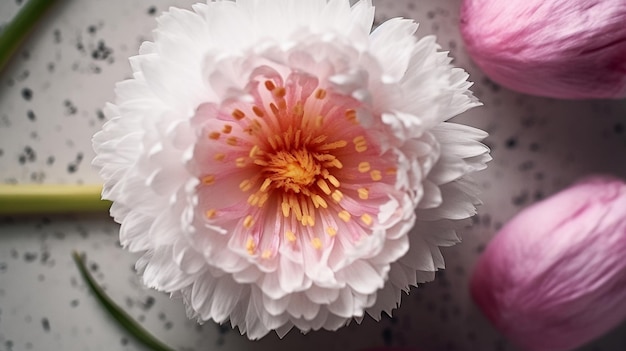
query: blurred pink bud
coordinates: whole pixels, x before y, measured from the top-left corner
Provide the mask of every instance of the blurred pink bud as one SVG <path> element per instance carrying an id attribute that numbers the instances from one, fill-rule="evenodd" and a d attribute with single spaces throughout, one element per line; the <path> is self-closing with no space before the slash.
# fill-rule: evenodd
<path id="1" fill-rule="evenodd" d="M 530 94 L 558 98 L 626 98 L 626 0 L 464 0 L 461 12 L 461 32 L 470 55 L 481 69 L 493 80 L 511 89 Z"/>
<path id="2" fill-rule="evenodd" d="M 477 304 L 500 331 L 526 350 L 537 351 L 558 351 L 571 350 L 607 332 L 626 318 L 626 183 L 613 178 L 595 177 L 578 184 L 524 210 L 506 224 L 490 243 L 478 262 L 471 280 L 471 294 Z"/>

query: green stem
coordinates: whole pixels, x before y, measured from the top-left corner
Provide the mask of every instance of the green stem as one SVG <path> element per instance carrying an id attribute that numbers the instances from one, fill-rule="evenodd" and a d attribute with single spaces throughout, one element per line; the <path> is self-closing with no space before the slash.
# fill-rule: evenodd
<path id="1" fill-rule="evenodd" d="M 139 341 L 149 348 L 155 351 L 173 351 L 173 350 L 150 334 L 135 321 L 122 309 L 113 302 L 105 293 L 102 288 L 98 285 L 90 274 L 85 266 L 83 258 L 77 252 L 73 252 L 72 256 L 83 278 L 99 302 L 117 322 Z"/>
<path id="2" fill-rule="evenodd" d="M 102 187 L 97 185 L 19 185 L 4 184 L 0 186 L 0 214 L 21 214 L 44 213 L 93 212 L 103 212 L 108 210 L 111 204 L 109 201 L 101 200 L 101 195 Z"/>
<path id="3" fill-rule="evenodd" d="M 30 0 L 25 3 L 20 11 L 8 25 L 4 29 L 0 34 L 0 73 L 2 71 L 14 53 L 32 30 L 34 26 L 48 9 L 54 4 L 55 0 Z"/>

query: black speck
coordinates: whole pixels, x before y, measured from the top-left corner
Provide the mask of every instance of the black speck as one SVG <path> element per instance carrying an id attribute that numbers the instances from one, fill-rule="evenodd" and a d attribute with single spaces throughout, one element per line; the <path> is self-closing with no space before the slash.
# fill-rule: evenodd
<path id="1" fill-rule="evenodd" d="M 156 14 L 157 10 L 158 9 L 154 6 L 150 6 L 147 11 L 148 14 L 152 16 Z"/>
<path id="2" fill-rule="evenodd" d="M 0 273 L 2 273 L 6 272 L 8 266 L 7 263 L 3 262 L 0 262 Z"/>
<path id="3" fill-rule="evenodd" d="M 47 70 L 51 73 L 54 72 L 55 68 L 55 66 L 54 62 L 49 62 L 47 66 Z"/>
<path id="4" fill-rule="evenodd" d="M 59 43 L 63 40 L 62 39 L 61 33 L 59 29 L 55 29 L 53 32 L 54 39 L 54 43 L 58 44 Z"/>
<path id="5" fill-rule="evenodd" d="M 433 11 L 428 11 L 427 14 L 427 18 L 429 19 L 433 19 L 435 16 L 435 12 Z"/>
<path id="6" fill-rule="evenodd" d="M 538 143 L 534 142 L 529 145 L 529 150 L 533 152 L 535 152 L 539 151 L 540 147 L 540 145 Z"/>
<path id="7" fill-rule="evenodd" d="M 125 346 L 126 345 L 127 345 L 129 341 L 126 337 L 122 337 L 120 340 L 121 345 Z"/>
<path id="8" fill-rule="evenodd" d="M 36 120 L 36 116 L 34 112 L 32 110 L 28 110 L 27 112 L 27 116 L 30 121 L 34 121 Z"/>
<path id="9" fill-rule="evenodd" d="M 5 347 L 6 345 L 7 349 L 11 350 L 13 346 L 13 341 L 11 340 L 6 340 L 5 343 Z"/>
<path id="10" fill-rule="evenodd" d="M 87 31 L 91 34 L 95 34 L 97 30 L 97 27 L 94 25 L 90 25 L 89 27 L 88 25 Z"/>
<path id="11" fill-rule="evenodd" d="M 96 49 L 92 51 L 91 55 L 93 59 L 98 60 L 106 60 L 110 58 L 113 51 L 111 48 L 107 47 L 104 41 L 100 40 L 97 45 Z"/>
<path id="12" fill-rule="evenodd" d="M 30 71 L 29 70 L 25 70 L 20 73 L 20 74 L 16 76 L 16 80 L 21 82 L 22 81 L 26 80 L 30 75 Z"/>
<path id="13" fill-rule="evenodd" d="M 27 252 L 25 253 L 24 254 L 24 260 L 27 262 L 32 262 L 36 260 L 37 258 L 37 253 L 31 252 Z"/>
<path id="14" fill-rule="evenodd" d="M 169 321 L 164 324 L 164 329 L 168 330 L 172 329 L 173 325 L 173 322 Z"/>
<path id="15" fill-rule="evenodd" d="M 106 119 L 104 112 L 102 110 L 98 109 L 96 112 L 96 113 L 98 120 L 102 121 Z"/>
<path id="16" fill-rule="evenodd" d="M 48 319 L 44 317 L 41 321 L 43 329 L 45 332 L 49 332 L 50 330 L 50 324 Z"/>
<path id="17" fill-rule="evenodd" d="M 75 105 L 69 100 L 65 100 L 64 102 L 65 112 L 66 115 L 73 115 L 77 113 L 77 109 Z"/>
<path id="18" fill-rule="evenodd" d="M 79 304 L 79 300 L 77 299 L 72 299 L 74 300 L 70 301 L 70 306 L 73 308 L 77 307 Z"/>
<path id="19" fill-rule="evenodd" d="M 22 165 L 25 164 L 26 160 L 26 157 L 24 155 L 20 155 L 18 158 L 19 165 L 20 164 Z"/>
<path id="20" fill-rule="evenodd" d="M 165 313 L 161 312 L 158 315 L 159 320 L 163 321 L 167 318 L 166 317 Z"/>
<path id="21" fill-rule="evenodd" d="M 23 88 L 21 93 L 23 98 L 27 101 L 29 101 L 32 99 L 33 95 L 33 93 L 31 89 L 29 88 Z"/>
<path id="22" fill-rule="evenodd" d="M 525 204 L 528 201 L 529 195 L 528 191 L 524 190 L 522 193 L 512 198 L 512 203 L 517 206 L 521 206 Z"/>
<path id="23" fill-rule="evenodd" d="M 70 163 L 67 167 L 67 172 L 70 173 L 75 173 L 77 170 L 77 165 L 72 163 Z"/>
<path id="24" fill-rule="evenodd" d="M 490 79 L 486 77 L 483 80 L 484 85 L 491 89 L 492 92 L 497 92 L 500 90 L 500 86 L 494 82 Z"/>
<path id="25" fill-rule="evenodd" d="M 150 296 L 147 296 L 144 301 L 142 305 L 142 306 L 144 310 L 148 310 L 155 304 L 155 300 L 154 297 Z"/>
<path id="26" fill-rule="evenodd" d="M 540 201 L 540 200 L 544 199 L 545 196 L 541 190 L 537 190 L 534 194 L 534 198 L 536 201 Z"/>
<path id="27" fill-rule="evenodd" d="M 76 162 L 79 163 L 83 160 L 83 154 L 84 153 L 81 152 L 77 153 L 76 158 Z"/>
<path id="28" fill-rule="evenodd" d="M 98 264 L 96 263 L 92 263 L 90 266 L 90 270 L 94 272 L 97 272 L 99 268 Z"/>
<path id="29" fill-rule="evenodd" d="M 510 149 L 512 149 L 516 147 L 518 142 L 517 143 L 517 139 L 515 137 L 511 137 L 505 141 L 505 146 Z"/>
<path id="30" fill-rule="evenodd" d="M 54 156 L 49 156 L 46 161 L 47 166 L 48 165 L 50 165 L 54 164 L 55 160 Z"/>
<path id="31" fill-rule="evenodd" d="M 614 125 L 613 129 L 614 133 L 618 134 L 622 134 L 624 132 L 624 128 L 623 124 L 619 123 L 618 123 Z"/>
<path id="32" fill-rule="evenodd" d="M 393 334 L 391 328 L 385 328 L 382 333 L 382 337 L 385 345 L 388 346 L 392 345 L 393 341 Z"/>
<path id="33" fill-rule="evenodd" d="M 523 172 L 526 171 L 530 170 L 534 168 L 534 163 L 532 160 L 529 160 L 525 161 L 519 165 L 519 170 Z"/>
<path id="34" fill-rule="evenodd" d="M 24 60 L 29 60 L 30 58 L 30 52 L 28 50 L 24 50 L 22 53 L 22 56 Z"/>

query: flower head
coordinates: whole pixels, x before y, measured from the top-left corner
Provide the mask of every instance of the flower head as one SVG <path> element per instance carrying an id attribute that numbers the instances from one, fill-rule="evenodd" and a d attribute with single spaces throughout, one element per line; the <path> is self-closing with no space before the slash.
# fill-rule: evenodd
<path id="1" fill-rule="evenodd" d="M 473 215 L 478 200 L 466 174 L 483 168 L 489 159 L 488 149 L 477 141 L 485 137 L 483 131 L 443 121 L 479 104 L 468 89 L 467 73 L 452 67 L 431 36 L 418 41 L 413 35 L 418 26 L 410 20 L 396 19 L 384 23 L 370 34 L 374 11 L 370 1 L 361 1 L 351 7 L 348 0 L 237 0 L 194 5 L 192 12 L 173 8 L 159 19 L 154 41 L 143 43 L 139 55 L 132 58 L 133 78 L 117 84 L 117 101 L 106 108 L 110 120 L 94 138 L 95 163 L 106 182 L 102 197 L 115 201 L 110 212 L 121 225 L 120 240 L 127 249 L 145 253 L 138 263 L 145 285 L 182 296 L 192 317 L 221 323 L 229 320 L 251 338 L 258 338 L 275 329 L 282 336 L 294 326 L 303 331 L 323 328 L 334 330 L 367 312 L 376 318 L 398 306 L 401 290 L 429 278 L 444 263 L 438 248 L 458 241 L 448 222 Z"/>
<path id="2" fill-rule="evenodd" d="M 626 319 L 626 262 L 623 257 L 626 247 L 626 182 L 612 177 L 596 176 L 585 180 L 551 197 L 524 210 L 506 224 L 491 242 L 478 262 L 471 281 L 472 296 L 482 310 L 501 332 L 529 351 L 563 351 L 575 349 L 607 332 Z"/>

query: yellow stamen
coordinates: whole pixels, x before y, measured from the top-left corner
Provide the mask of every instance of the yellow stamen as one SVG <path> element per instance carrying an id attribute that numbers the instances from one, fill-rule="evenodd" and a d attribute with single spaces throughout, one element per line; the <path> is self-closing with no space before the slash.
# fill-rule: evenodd
<path id="1" fill-rule="evenodd" d="M 284 87 L 280 87 L 274 90 L 273 91 L 273 95 L 278 98 L 283 98 L 285 95 L 286 97 L 286 90 Z"/>
<path id="2" fill-rule="evenodd" d="M 316 128 L 320 128 L 323 125 L 324 117 L 320 115 L 315 118 L 315 126 Z"/>
<path id="3" fill-rule="evenodd" d="M 284 217 L 289 217 L 290 212 L 290 208 L 289 204 L 285 201 L 284 200 L 281 204 L 281 209 Z"/>
<path id="4" fill-rule="evenodd" d="M 337 233 L 337 230 L 333 227 L 327 227 L 326 230 L 327 234 L 332 237 L 333 235 L 334 237 Z"/>
<path id="5" fill-rule="evenodd" d="M 267 250 L 264 250 L 261 256 L 264 259 L 268 259 L 272 256 L 272 252 L 270 250 L 266 249 Z"/>
<path id="6" fill-rule="evenodd" d="M 254 223 L 254 217 L 253 219 L 252 215 L 247 215 L 243 222 L 244 227 L 248 229 L 252 227 Z"/>
<path id="7" fill-rule="evenodd" d="M 224 160 L 226 155 L 222 153 L 217 153 L 214 155 L 214 159 L 217 161 L 222 161 Z"/>
<path id="8" fill-rule="evenodd" d="M 265 161 L 261 159 L 257 158 L 253 160 L 254 164 L 261 166 L 268 166 L 269 164 Z"/>
<path id="9" fill-rule="evenodd" d="M 328 185 L 323 179 L 319 179 L 316 184 L 326 195 L 330 195 L 331 193 L 330 187 Z"/>
<path id="10" fill-rule="evenodd" d="M 359 188 L 358 191 L 358 195 L 360 199 L 364 200 L 368 199 L 369 195 L 369 193 L 368 189 L 364 188 Z"/>
<path id="11" fill-rule="evenodd" d="M 378 170 L 372 170 L 370 173 L 371 179 L 375 181 L 380 181 L 382 179 L 382 175 L 380 171 Z"/>
<path id="12" fill-rule="evenodd" d="M 311 196 L 311 198 L 313 202 L 315 207 L 317 208 L 319 207 L 326 208 L 328 207 L 327 202 L 319 195 L 315 194 Z"/>
<path id="13" fill-rule="evenodd" d="M 287 232 L 286 230 L 285 236 L 287 240 L 288 241 L 292 243 L 296 241 L 296 236 L 293 232 L 288 230 Z"/>
<path id="14" fill-rule="evenodd" d="M 242 111 L 238 109 L 235 109 L 232 113 L 231 115 L 237 120 L 241 120 L 241 119 L 245 118 L 245 113 Z"/>
<path id="15" fill-rule="evenodd" d="M 232 130 L 232 126 L 227 124 L 223 126 L 222 132 L 225 134 L 229 134 Z"/>
<path id="16" fill-rule="evenodd" d="M 358 123 L 356 111 L 352 109 L 349 109 L 345 111 L 345 115 L 346 119 L 354 124 L 356 124 Z"/>
<path id="17" fill-rule="evenodd" d="M 253 239 L 251 238 L 249 238 L 246 245 L 246 249 L 249 254 L 252 255 L 254 254 L 256 249 L 256 245 Z"/>
<path id="18" fill-rule="evenodd" d="M 207 219 L 211 219 L 215 217 L 217 214 L 217 213 L 216 209 L 210 209 L 205 212 L 205 216 Z"/>
<path id="19" fill-rule="evenodd" d="M 335 187 L 339 187 L 340 185 L 340 183 L 337 178 L 332 175 L 329 175 L 327 178 L 330 183 Z"/>
<path id="20" fill-rule="evenodd" d="M 246 166 L 246 159 L 244 157 L 240 157 L 235 160 L 236 165 L 238 168 L 242 168 Z"/>
<path id="21" fill-rule="evenodd" d="M 338 213 L 338 217 L 344 221 L 345 222 L 349 222 L 351 218 L 351 217 L 350 213 L 345 210 L 343 210 Z"/>
<path id="22" fill-rule="evenodd" d="M 263 111 L 260 107 L 256 106 L 253 106 L 252 109 L 253 113 L 257 116 L 259 117 L 263 117 L 264 116 L 264 112 Z"/>
<path id="23" fill-rule="evenodd" d="M 209 133 L 209 138 L 215 140 L 219 139 L 220 135 L 220 133 L 218 132 L 213 132 Z"/>
<path id="24" fill-rule="evenodd" d="M 369 214 L 365 213 L 360 217 L 360 218 L 362 222 L 368 226 L 370 226 L 372 224 L 373 220 L 371 216 Z"/>
<path id="25" fill-rule="evenodd" d="M 258 145 L 254 145 L 251 149 L 249 153 L 249 157 L 252 158 L 253 158 L 258 154 L 260 154 L 260 150 L 261 151 Z"/>
<path id="26" fill-rule="evenodd" d="M 264 205 L 269 198 L 269 193 L 261 193 L 259 201 L 258 206 L 261 207 Z"/>
<path id="27" fill-rule="evenodd" d="M 320 100 L 325 98 L 327 93 L 326 90 L 322 89 L 318 89 L 315 94 L 315 97 Z"/>
<path id="28" fill-rule="evenodd" d="M 227 138 L 227 141 L 226 139 L 227 144 L 232 146 L 236 146 L 238 141 L 237 137 L 233 137 L 235 136 Z"/>
<path id="29" fill-rule="evenodd" d="M 258 204 L 260 197 L 255 193 L 250 195 L 247 201 L 250 205 L 255 206 Z"/>
<path id="30" fill-rule="evenodd" d="M 393 167 L 386 169 L 386 174 L 391 175 L 395 175 L 397 173 L 397 169 Z"/>
<path id="31" fill-rule="evenodd" d="M 360 162 L 358 166 L 358 171 L 361 173 L 365 173 L 369 171 L 370 169 L 370 163 L 365 161 L 364 162 Z"/>
<path id="32" fill-rule="evenodd" d="M 276 87 L 274 83 L 272 81 L 268 80 L 264 82 L 264 84 L 267 90 L 271 91 L 275 89 Z"/>
<path id="33" fill-rule="evenodd" d="M 260 188 L 260 191 L 265 192 L 268 190 L 270 185 L 272 181 L 270 178 L 266 178 Z"/>
<path id="34" fill-rule="evenodd" d="M 326 151 L 341 148 L 345 147 L 347 145 L 347 141 L 345 140 L 340 140 L 330 143 L 324 144 L 318 147 L 317 151 Z"/>
<path id="35" fill-rule="evenodd" d="M 249 191 L 252 187 L 253 184 L 252 183 L 250 180 L 246 179 L 247 180 L 242 181 L 239 186 L 241 190 L 245 192 Z"/>
<path id="36" fill-rule="evenodd" d="M 334 201 L 338 203 L 339 202 L 341 201 L 343 197 L 343 193 L 341 191 L 337 190 L 335 190 L 331 195 Z"/>
<path id="37" fill-rule="evenodd" d="M 202 178 L 202 183 L 205 185 L 211 185 L 215 183 L 215 179 L 216 179 L 214 175 L 207 175 Z"/>
<path id="38" fill-rule="evenodd" d="M 316 237 L 311 240 L 311 242 L 312 246 L 317 250 L 321 249 L 322 247 L 322 241 L 318 238 Z"/>

